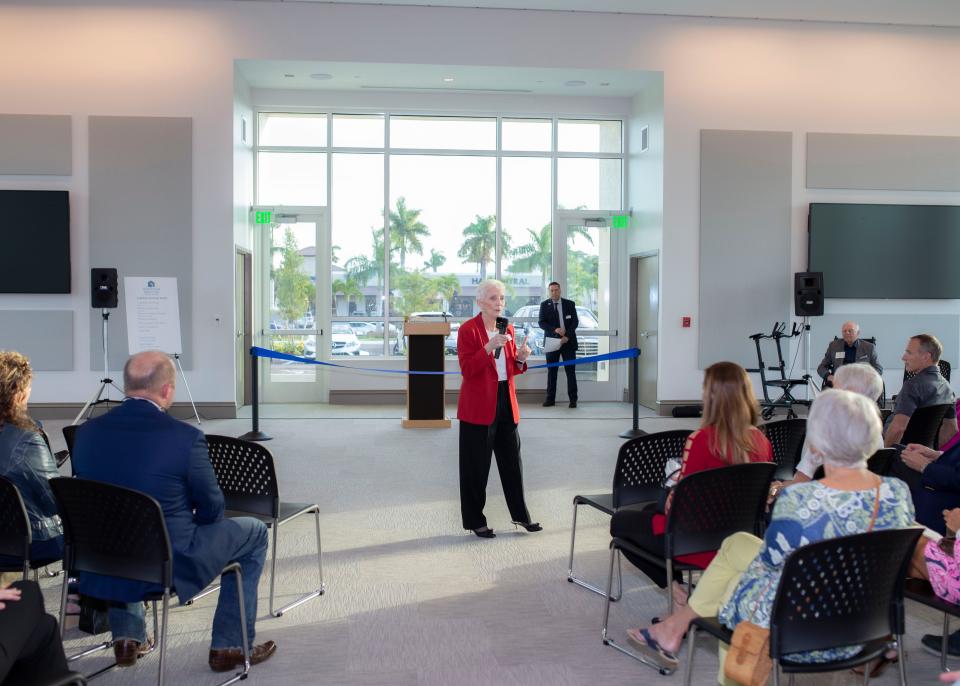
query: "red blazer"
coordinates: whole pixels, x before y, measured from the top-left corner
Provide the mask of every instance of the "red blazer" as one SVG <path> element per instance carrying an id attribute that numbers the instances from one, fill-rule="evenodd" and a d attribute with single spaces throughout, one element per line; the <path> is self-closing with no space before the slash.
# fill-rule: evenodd
<path id="1" fill-rule="evenodd" d="M 482 320 L 482 313 L 463 323 L 458 330 L 457 350 L 462 377 L 462 382 L 458 402 L 457 419 L 477 425 L 491 425 L 496 416 L 498 380 L 494 355 L 485 351 L 484 346 L 490 341 Z M 514 376 L 527 370 L 527 364 L 516 365 L 516 343 L 512 340 L 502 347 L 501 355 L 505 355 L 507 377 L 514 423 L 518 423 L 520 417 L 515 391 Z M 506 333 L 513 336 L 515 331 L 512 325 L 508 325 Z"/>

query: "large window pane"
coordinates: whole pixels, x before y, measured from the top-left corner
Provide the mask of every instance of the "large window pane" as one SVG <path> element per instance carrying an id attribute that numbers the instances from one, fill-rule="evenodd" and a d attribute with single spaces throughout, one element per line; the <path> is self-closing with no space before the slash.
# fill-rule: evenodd
<path id="1" fill-rule="evenodd" d="M 271 264 L 268 294 L 270 305 L 268 345 L 272 350 L 307 357 L 316 357 L 316 336 L 297 334 L 290 330 L 315 329 L 316 281 L 316 224 L 307 222 L 295 223 L 276 223 L 271 225 Z M 313 382 L 316 378 L 316 366 L 279 360 L 271 360 L 270 366 L 271 382 Z"/>
<path id="2" fill-rule="evenodd" d="M 348 115 L 334 114 L 333 119 L 333 147 L 363 147 L 382 148 L 384 144 L 385 121 L 383 115 Z"/>
<path id="3" fill-rule="evenodd" d="M 622 149 L 622 122 L 618 121 L 590 120 L 559 120 L 558 125 L 558 152 L 608 153 L 620 153 Z"/>
<path id="4" fill-rule="evenodd" d="M 549 152 L 552 148 L 552 121 L 548 120 L 524 119 L 502 119 L 501 148 L 507 151 L 538 151 Z"/>
<path id="5" fill-rule="evenodd" d="M 331 233 L 331 312 L 334 320 L 350 318 L 346 323 L 358 340 L 360 354 L 383 355 L 383 322 L 362 321 L 366 318 L 382 317 L 384 286 L 383 219 L 383 154 L 334 154 L 332 161 Z M 342 343 L 353 343 L 346 331 L 331 340 L 332 347 Z M 331 349 L 332 354 L 342 354 L 343 345 Z"/>
<path id="6" fill-rule="evenodd" d="M 393 315 L 402 316 L 417 312 L 458 310 L 453 314 L 462 317 L 474 314 L 475 286 L 481 279 L 494 276 L 496 222 L 495 217 L 495 159 L 490 157 L 397 155 L 391 157 L 390 246 L 391 259 L 390 284 L 390 310 Z"/>
<path id="7" fill-rule="evenodd" d="M 622 161 L 618 159 L 561 158 L 558 160 L 557 199 L 559 209 L 620 210 L 622 201 L 621 196 L 622 183 L 621 179 Z"/>
<path id="8" fill-rule="evenodd" d="M 327 118 L 324 114 L 272 113 L 260 113 L 259 122 L 258 145 L 267 146 L 323 147 L 327 145 Z"/>
<path id="9" fill-rule="evenodd" d="M 326 153 L 292 153 L 258 152 L 257 203 L 263 205 L 325 206 L 327 202 L 326 165 Z"/>
<path id="10" fill-rule="evenodd" d="M 396 148 L 456 149 L 473 150 L 496 150 L 496 120 L 491 118 L 453 117 L 393 116 L 390 120 L 390 146 Z"/>
<path id="11" fill-rule="evenodd" d="M 569 226 L 567 230 L 567 295 L 576 302 L 580 322 L 577 333 L 579 343 L 577 357 L 609 353 L 609 337 L 592 335 L 589 330 L 610 329 L 610 229 L 597 227 Z M 598 381 L 606 381 L 608 377 L 608 363 L 602 362 L 577 366 L 578 377 Z"/>
<path id="12" fill-rule="evenodd" d="M 509 238 L 509 250 L 503 250 L 500 272 L 507 287 L 507 309 L 513 318 L 532 318 L 532 321 L 516 321 L 516 331 L 524 330 L 529 337 L 529 345 L 535 354 L 542 354 L 543 334 L 536 322 L 539 312 L 539 302 L 546 297 L 546 286 L 552 279 L 552 235 L 550 201 L 551 195 L 551 162 L 549 158 L 508 158 L 502 159 L 502 193 L 501 202 L 503 234 Z"/>

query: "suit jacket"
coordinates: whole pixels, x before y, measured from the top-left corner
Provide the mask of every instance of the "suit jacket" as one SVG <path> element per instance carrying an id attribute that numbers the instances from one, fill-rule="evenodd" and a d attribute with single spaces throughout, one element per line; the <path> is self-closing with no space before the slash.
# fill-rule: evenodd
<path id="1" fill-rule="evenodd" d="M 474 424 L 491 425 L 496 416 L 498 385 L 496 364 L 493 353 L 487 353 L 484 347 L 490 340 L 480 314 L 464 323 L 458 329 L 457 348 L 462 380 L 458 403 L 457 419 Z M 507 379 L 514 423 L 518 423 L 520 418 L 513 377 L 526 371 L 527 364 L 516 364 L 517 351 L 515 341 L 511 340 L 502 347 L 501 355 L 505 355 Z M 511 323 L 507 328 L 506 334 L 514 336 L 514 329 Z"/>
<path id="2" fill-rule="evenodd" d="M 828 346 L 825 354 L 817 369 L 818 375 L 825 379 L 829 375 L 835 373 L 843 364 L 844 340 L 835 338 Z M 883 370 L 879 362 L 874 344 L 859 338 L 855 343 L 856 348 L 855 363 L 868 363 L 881 375 Z M 838 353 L 842 354 L 840 358 L 835 357 Z"/>
<path id="3" fill-rule="evenodd" d="M 578 350 L 576 331 L 579 323 L 575 304 L 572 300 L 561 298 L 561 302 L 564 316 L 564 327 L 568 342 L 563 346 L 573 350 Z M 545 338 L 561 338 L 554 330 L 560 326 L 556 308 L 551 298 L 540 303 L 539 320 L 538 325 L 544 332 Z"/>
<path id="4" fill-rule="evenodd" d="M 90 420 L 78 428 L 71 457 L 77 477 L 110 483 L 144 492 L 157 500 L 162 508 L 173 552 L 174 585 L 181 602 L 190 599 L 217 577 L 243 540 L 243 535 L 236 523 L 223 518 L 224 498 L 209 459 L 207 444 L 202 431 L 168 415 L 146 400 L 128 399 L 107 414 Z M 98 575 L 83 575 L 80 580 L 81 593 L 104 599 L 128 602 L 139 600 L 145 593 L 160 590 L 139 582 Z"/>
<path id="5" fill-rule="evenodd" d="M 919 485 L 912 489 L 917 521 L 941 534 L 946 533 L 942 510 L 960 507 L 960 445 L 956 445 L 944 453 L 935 461 L 925 467 L 919 478 Z"/>

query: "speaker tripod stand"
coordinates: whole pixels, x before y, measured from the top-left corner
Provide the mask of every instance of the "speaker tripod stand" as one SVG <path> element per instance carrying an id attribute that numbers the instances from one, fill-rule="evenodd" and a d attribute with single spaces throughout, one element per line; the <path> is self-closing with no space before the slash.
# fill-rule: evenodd
<path id="1" fill-rule="evenodd" d="M 79 424 L 94 407 L 101 404 L 117 403 L 121 402 L 109 399 L 109 388 L 112 387 L 118 391 L 123 397 L 123 391 L 114 382 L 109 376 L 108 345 L 108 325 L 110 313 L 107 309 L 102 309 L 101 313 L 102 323 L 102 343 L 103 353 L 104 375 L 100 381 L 100 385 L 95 393 L 91 398 L 83 407 L 72 423 L 74 425 Z M 106 399 L 103 396 L 105 391 L 107 395 Z"/>

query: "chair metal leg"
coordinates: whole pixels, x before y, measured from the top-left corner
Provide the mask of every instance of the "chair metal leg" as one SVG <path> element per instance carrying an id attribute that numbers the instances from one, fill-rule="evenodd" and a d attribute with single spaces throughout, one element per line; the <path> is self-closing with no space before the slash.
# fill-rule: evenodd
<path id="1" fill-rule="evenodd" d="M 692 677 L 692 673 L 695 650 L 696 634 L 697 629 L 696 625 L 691 624 L 688 629 L 688 652 L 687 661 L 684 674 L 684 686 L 690 686 Z"/>
<path id="2" fill-rule="evenodd" d="M 168 627 L 170 592 L 169 588 L 165 588 L 162 603 L 162 619 L 161 634 L 158 640 L 160 653 L 159 658 L 158 686 L 163 686 L 165 677 L 166 653 Z"/>
<path id="3" fill-rule="evenodd" d="M 574 575 L 574 552 L 578 509 L 581 504 L 575 502 L 573 508 L 573 517 L 572 521 L 570 549 L 568 561 L 568 566 L 567 579 L 568 581 L 600 595 L 604 595 L 604 591 L 596 586 Z M 615 602 L 619 600 L 622 596 L 622 569 L 618 563 L 618 594 L 610 599 Z"/>
<path id="4" fill-rule="evenodd" d="M 65 573 L 61 593 L 59 620 L 59 624 L 61 640 L 65 631 L 65 623 L 66 609 L 68 594 L 68 584 L 69 580 L 67 575 Z"/>
<path id="5" fill-rule="evenodd" d="M 269 601 L 269 609 L 271 616 L 280 617 L 286 612 L 312 599 L 324 594 L 325 588 L 323 577 L 321 556 L 322 552 L 321 543 L 319 517 L 319 507 L 306 511 L 315 513 L 315 522 L 317 545 L 319 585 L 317 589 L 302 596 L 275 611 L 274 608 L 277 548 L 279 524 L 278 520 L 273 520 L 273 549 L 271 559 L 271 583 Z"/>
<path id="6" fill-rule="evenodd" d="M 243 669 L 227 680 L 217 686 L 226 686 L 246 679 L 251 666 L 250 661 L 250 648 L 248 638 L 245 608 L 243 593 L 243 581 L 239 563 L 232 563 L 228 569 L 228 573 L 235 573 L 237 577 L 237 585 L 242 641 L 242 647 L 244 659 Z"/>
<path id="7" fill-rule="evenodd" d="M 611 547 L 610 559 L 607 579 L 606 592 L 603 596 L 604 602 L 603 622 L 601 632 L 601 637 L 603 644 L 609 646 L 622 653 L 638 661 L 659 671 L 662 676 L 672 674 L 675 669 L 667 668 L 651 660 L 645 656 L 628 649 L 618 644 L 608 634 L 608 628 L 610 609 L 614 567 L 615 561 L 619 561 L 619 550 Z"/>
<path id="8" fill-rule="evenodd" d="M 780 669 L 778 661 L 774 660 L 772 668 L 773 686 L 780 686 Z"/>
<path id="9" fill-rule="evenodd" d="M 944 617 L 941 648 L 941 657 L 940 662 L 941 668 L 941 672 L 947 672 L 947 663 L 948 647 L 950 616 L 944 612 Z"/>
<path id="10" fill-rule="evenodd" d="M 673 590 L 672 591 L 673 577 L 673 573 L 672 558 L 666 558 L 666 567 L 668 607 L 667 616 L 672 615 L 674 611 Z"/>
<path id="11" fill-rule="evenodd" d="M 209 586 L 201 592 L 190 599 L 183 604 L 187 606 L 194 604 L 198 600 L 202 598 L 215 592 L 219 591 L 220 587 L 220 583 L 216 583 L 210 586 Z"/>
<path id="12" fill-rule="evenodd" d="M 907 686 L 907 679 L 905 663 L 906 663 L 903 635 L 898 635 L 896 638 L 900 679 L 901 686 Z"/>

